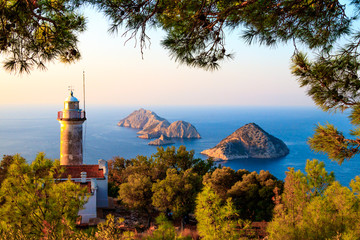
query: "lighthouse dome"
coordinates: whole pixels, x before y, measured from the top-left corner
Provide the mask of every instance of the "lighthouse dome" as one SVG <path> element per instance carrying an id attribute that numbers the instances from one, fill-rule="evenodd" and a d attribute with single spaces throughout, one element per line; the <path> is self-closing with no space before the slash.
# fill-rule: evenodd
<path id="1" fill-rule="evenodd" d="M 70 91 L 70 95 L 65 99 L 65 102 L 79 102 L 77 98 L 73 96 L 73 91 Z"/>
<path id="2" fill-rule="evenodd" d="M 65 99 L 64 106 L 64 110 L 79 110 L 79 102 L 77 98 L 73 96 L 73 91 L 70 91 L 70 95 Z"/>

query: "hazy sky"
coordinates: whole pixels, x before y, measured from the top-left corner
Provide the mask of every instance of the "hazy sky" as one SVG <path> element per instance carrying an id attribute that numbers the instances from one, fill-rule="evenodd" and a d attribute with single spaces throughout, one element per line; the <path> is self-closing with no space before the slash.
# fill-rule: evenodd
<path id="1" fill-rule="evenodd" d="M 146 106 L 157 105 L 198 105 L 293 106 L 313 105 L 312 101 L 305 93 L 305 89 L 300 89 L 295 78 L 291 76 L 289 68 L 293 49 L 292 45 L 274 48 L 260 47 L 256 45 L 248 46 L 239 38 L 240 32 L 233 31 L 227 38 L 227 49 L 235 53 L 235 58 L 222 63 L 220 70 L 209 72 L 180 65 L 169 58 L 167 51 L 161 48 L 160 43 L 162 32 L 153 30 L 149 34 L 152 43 L 149 49 L 145 49 L 143 61 L 139 47 L 134 48 L 134 41 L 130 41 L 125 45 L 126 38 L 121 37 L 121 31 L 118 36 L 110 35 L 107 31 L 109 26 L 105 17 L 93 10 L 87 9 L 85 13 L 88 20 L 88 28 L 86 32 L 79 36 L 82 59 L 75 64 L 69 65 L 62 64 L 57 62 L 49 65 L 46 71 L 33 70 L 31 74 L 17 75 L 7 72 L 1 67 L 0 72 L 0 105 L 51 104 L 62 104 L 68 93 L 68 86 L 72 85 L 75 89 L 75 96 L 82 100 L 82 71 L 86 71 L 86 104 L 105 104 Z"/>

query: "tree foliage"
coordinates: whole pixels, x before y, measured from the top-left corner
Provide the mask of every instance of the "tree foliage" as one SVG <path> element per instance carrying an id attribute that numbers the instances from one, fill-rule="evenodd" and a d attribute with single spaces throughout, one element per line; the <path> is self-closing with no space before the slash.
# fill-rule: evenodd
<path id="1" fill-rule="evenodd" d="M 205 175 L 203 181 L 204 185 L 209 186 L 221 199 L 225 200 L 230 197 L 231 198 L 240 218 L 260 221 L 263 220 L 269 221 L 272 217 L 274 205 L 273 199 L 275 195 L 274 190 L 276 187 L 282 193 L 283 183 L 267 171 L 260 171 L 260 173 L 252 172 L 245 170 L 239 170 L 236 172 L 227 166 Z"/>
<path id="2" fill-rule="evenodd" d="M 205 186 L 202 192 L 198 196 L 196 202 L 196 206 L 195 215 L 198 222 L 197 227 L 198 232 L 202 239 L 206 240 L 225 239 L 239 239 L 239 231 L 236 229 L 237 225 L 237 215 L 236 210 L 233 205 L 231 199 L 224 201 L 209 187 Z"/>
<path id="3" fill-rule="evenodd" d="M 211 159 L 205 160 L 194 158 L 194 151 L 187 151 L 185 146 L 181 146 L 177 149 L 174 147 L 162 148 L 158 148 L 158 151 L 150 157 L 141 156 L 128 160 L 117 157 L 111 160 L 109 166 L 109 181 L 112 186 L 119 188 L 118 196 L 127 207 L 140 209 L 148 213 L 152 212 L 155 208 L 161 210 L 170 209 L 175 213 L 176 217 L 180 217 L 194 209 L 195 200 L 197 193 L 201 191 L 202 183 L 202 177 L 205 173 L 213 171 L 216 168 L 214 163 Z"/>
<path id="4" fill-rule="evenodd" d="M 94 239 L 101 240 L 128 240 L 135 239 L 134 237 L 134 233 L 132 232 L 121 232 L 118 227 L 120 223 L 121 223 L 125 220 L 121 218 L 116 218 L 112 215 L 110 214 L 106 216 L 106 221 L 102 223 L 100 223 L 97 227 L 96 238 Z M 90 238 L 89 236 L 85 239 L 89 239 Z"/>
<path id="5" fill-rule="evenodd" d="M 120 187 L 119 194 L 120 198 L 125 204 L 131 208 L 140 209 L 146 211 L 150 210 L 152 201 L 151 202 L 152 192 L 151 190 L 152 186 L 152 182 L 148 176 L 135 173 L 135 174 L 129 176 L 128 182 L 121 184 Z"/>
<path id="6" fill-rule="evenodd" d="M 86 190 L 72 182 L 68 181 L 57 183 L 54 175 L 62 171 L 58 161 L 54 162 L 46 158 L 43 153 L 39 153 L 35 160 L 31 164 L 27 164 L 24 158 L 16 154 L 13 158 L 13 162 L 9 167 L 7 175 L 1 186 L 0 193 L 0 200 L 2 203 L 0 210 L 0 231 L 3 235 L 9 232 L 13 239 L 38 239 L 45 236 L 49 239 L 59 239 L 69 237 L 72 233 L 72 229 L 78 216 L 79 209 L 83 206 L 86 201 Z"/>
<path id="7" fill-rule="evenodd" d="M 344 6 L 337 1 L 295 1 L 275 0 L 267 1 L 257 0 L 241 1 L 237 0 L 209 1 L 196 1 L 192 0 L 178 1 L 167 0 L 135 1 L 102 1 L 92 0 L 96 5 L 108 15 L 112 22 L 111 30 L 116 31 L 119 26 L 125 26 L 126 31 L 130 33 L 130 38 L 139 37 L 140 47 L 143 48 L 149 38 L 146 33 L 147 28 L 152 27 L 160 28 L 166 32 L 166 36 L 162 43 L 165 48 L 169 50 L 170 54 L 177 61 L 192 66 L 208 69 L 217 69 L 219 61 L 232 56 L 226 52 L 225 43 L 225 30 L 238 30 L 241 26 L 244 31 L 242 35 L 245 40 L 250 43 L 256 40 L 263 44 L 270 45 L 295 39 L 311 48 L 321 47 L 331 44 L 341 35 L 348 32 L 350 19 L 344 12 Z"/>
<path id="8" fill-rule="evenodd" d="M 189 237 L 183 237 L 178 234 L 175 228 L 172 224 L 166 217 L 164 214 L 160 214 L 156 219 L 156 223 L 158 224 L 158 228 L 149 236 L 144 239 L 149 240 L 158 240 L 162 239 L 167 240 L 190 240 L 193 238 Z"/>
<path id="9" fill-rule="evenodd" d="M 97 8 L 107 16 L 111 24 L 110 32 L 118 32 L 121 25 L 125 30 L 124 35 L 129 39 L 133 39 L 140 45 L 141 53 L 149 42 L 148 28 L 157 28 L 163 30 L 166 35 L 162 42 L 163 47 L 169 50 L 170 56 L 179 62 L 192 66 L 207 69 L 217 69 L 220 61 L 233 56 L 226 49 L 226 36 L 231 31 L 239 32 L 247 43 L 257 41 L 261 44 L 272 45 L 292 40 L 304 44 L 310 48 L 323 48 L 327 49 L 341 36 L 350 32 L 350 28 L 353 17 L 347 15 L 345 5 L 336 0 L 317 1 L 257 0 L 250 0 L 246 1 L 232 0 L 209 1 L 185 0 L 180 1 L 166 0 L 110 0 L 106 1 L 96 0 L 62 0 L 48 1 L 24 0 L 22 1 L 1 1 L 1 16 L 0 29 L 3 36 L 0 40 L 1 54 L 10 56 L 5 66 L 8 70 L 17 71 L 29 71 L 32 66 L 44 67 L 45 62 L 58 58 L 67 62 L 71 62 L 79 57 L 79 53 L 77 49 L 77 34 L 85 29 L 84 17 L 76 11 L 80 7 L 87 5 Z M 352 3 L 358 8 L 358 0 L 353 0 Z"/>
<path id="10" fill-rule="evenodd" d="M 185 171 L 189 169 L 194 169 L 192 170 L 200 175 L 203 175 L 214 170 L 216 167 L 213 160 L 209 158 L 205 161 L 199 158 L 194 158 L 194 154 L 195 154 L 194 150 L 187 151 L 185 146 L 181 145 L 177 150 L 175 146 L 167 147 L 165 151 L 162 147 L 158 148 L 156 153 L 152 155 L 152 157 L 156 163 L 161 164 L 159 165 L 164 165 L 164 168 L 172 168 L 176 169 L 180 171 Z"/>
<path id="11" fill-rule="evenodd" d="M 34 67 L 44 69 L 47 62 L 57 59 L 63 62 L 72 62 L 80 58 L 80 54 L 77 45 L 77 34 L 85 30 L 85 18 L 78 12 L 79 4 L 72 0 L 55 0 L 51 1 L 25 0 L 0 0 L 0 54 L 7 57 L 4 66 L 5 69 L 13 72 L 29 72 Z"/>
<path id="12" fill-rule="evenodd" d="M 360 43 L 360 32 L 355 32 L 351 34 L 349 42 L 339 49 L 330 48 L 317 54 L 316 58 L 312 60 L 305 54 L 301 52 L 297 52 L 293 57 L 292 73 L 297 77 L 301 87 L 307 88 L 307 93 L 319 107 L 325 111 L 332 112 L 350 110 L 349 118 L 353 128 L 350 132 L 350 137 L 346 136 L 332 124 L 320 125 L 316 127 L 314 136 L 309 141 L 311 148 L 317 152 L 322 152 L 327 154 L 331 160 L 337 161 L 340 164 L 352 158 L 359 153 L 360 143 L 360 97 L 359 92 L 360 86 L 360 82 L 358 73 L 360 64 L 359 59 L 358 47 Z M 360 9 L 359 1 L 352 1 L 358 11 Z"/>
<path id="13" fill-rule="evenodd" d="M 237 181 L 241 180 L 241 175 L 243 173 L 249 173 L 248 171 L 244 170 L 240 170 L 237 172 L 229 167 L 224 167 L 217 169 L 213 172 L 205 175 L 203 180 L 204 184 L 209 186 L 215 191 L 217 195 L 223 199 L 227 199 L 227 194 L 228 192 L 231 188 Z M 241 173 L 241 174 L 238 174 L 238 172 Z"/>
<path id="14" fill-rule="evenodd" d="M 197 174 L 192 172 L 192 169 L 189 169 L 184 172 L 179 172 L 175 169 L 168 169 L 166 178 L 162 180 L 158 180 L 152 187 L 153 194 L 152 199 L 152 203 L 158 210 L 164 211 L 167 209 L 171 209 L 173 213 L 175 218 L 183 216 L 194 211 L 195 205 L 195 200 L 197 195 L 200 191 L 202 186 L 201 181 L 201 177 Z"/>
<path id="15" fill-rule="evenodd" d="M 0 163 L 0 186 L 1 188 L 1 183 L 4 181 L 7 176 L 8 171 L 9 167 L 13 162 L 14 160 L 14 156 L 10 155 L 4 155 Z"/>
<path id="16" fill-rule="evenodd" d="M 275 209 L 275 215 L 273 221 L 269 223 L 268 230 L 270 239 L 350 239 L 358 239 L 360 235 L 359 220 L 359 206 L 360 201 L 358 193 L 359 185 L 359 177 L 352 181 L 350 185 L 352 190 L 339 184 L 339 182 L 335 181 L 333 173 L 326 173 L 323 163 L 316 160 L 310 161 L 308 159 L 306 167 L 306 174 L 296 171 L 292 167 L 286 175 L 284 191 Z"/>

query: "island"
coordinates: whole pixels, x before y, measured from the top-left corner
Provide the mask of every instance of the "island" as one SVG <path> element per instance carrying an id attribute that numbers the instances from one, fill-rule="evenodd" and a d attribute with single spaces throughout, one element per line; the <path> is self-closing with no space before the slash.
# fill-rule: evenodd
<path id="1" fill-rule="evenodd" d="M 219 143 L 214 147 L 203 151 L 200 153 L 216 159 L 229 160 L 243 158 L 247 158 L 268 159 L 284 157 L 289 153 L 289 149 L 283 141 L 273 136 L 266 132 L 260 127 L 254 123 L 249 123 L 238 129 Z"/>
<path id="2" fill-rule="evenodd" d="M 149 145 L 166 145 L 174 143 L 171 139 L 176 138 L 196 139 L 201 138 L 201 136 L 193 125 L 187 122 L 183 121 L 176 121 L 171 123 L 165 119 L 160 117 L 156 113 L 142 108 L 135 111 L 123 119 L 118 122 L 118 126 L 132 128 L 141 129 L 137 132 L 139 138 L 146 139 L 157 139 L 150 142 Z"/>

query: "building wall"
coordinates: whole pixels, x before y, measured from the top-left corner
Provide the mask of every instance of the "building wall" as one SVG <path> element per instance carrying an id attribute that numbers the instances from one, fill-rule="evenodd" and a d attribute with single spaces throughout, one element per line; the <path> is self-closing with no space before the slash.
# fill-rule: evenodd
<path id="1" fill-rule="evenodd" d="M 87 203 L 84 205 L 84 209 L 79 210 L 79 213 L 78 213 L 82 218 L 81 223 L 89 223 L 89 220 L 92 218 L 96 218 L 97 216 L 97 191 L 95 188 L 93 195 L 90 196 Z"/>
<path id="2" fill-rule="evenodd" d="M 106 179 L 102 180 L 97 180 L 98 187 L 97 200 L 97 207 L 101 208 L 105 208 L 108 207 L 108 180 L 106 175 Z"/>
<path id="3" fill-rule="evenodd" d="M 100 159 L 99 161 L 98 159 L 99 168 L 102 168 L 104 172 L 104 175 L 105 179 L 101 180 L 98 179 L 97 182 L 98 189 L 97 200 L 97 207 L 101 208 L 105 208 L 109 206 L 108 199 L 108 168 L 107 161 Z"/>

